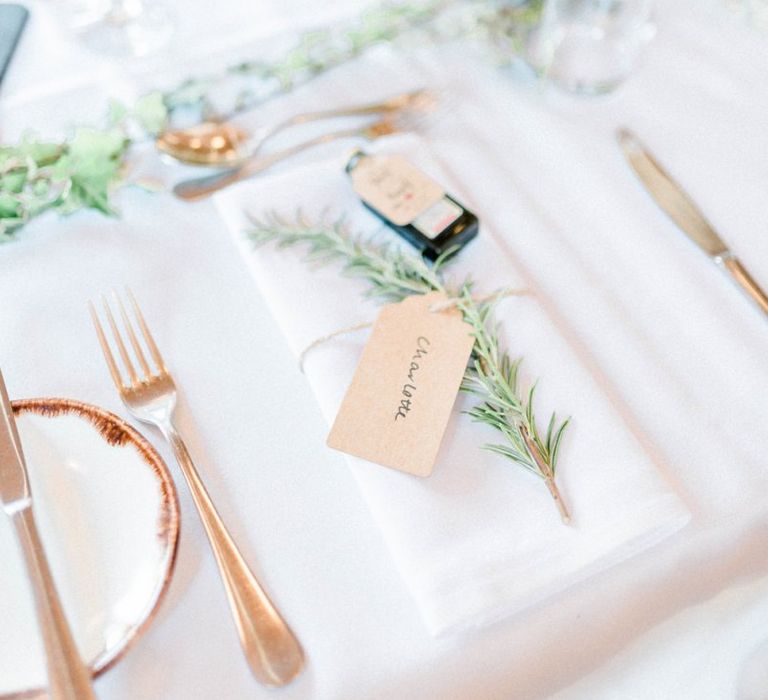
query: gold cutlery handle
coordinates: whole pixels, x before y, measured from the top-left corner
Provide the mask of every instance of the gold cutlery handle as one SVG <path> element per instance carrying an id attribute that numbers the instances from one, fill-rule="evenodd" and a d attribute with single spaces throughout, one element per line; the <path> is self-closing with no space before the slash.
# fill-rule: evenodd
<path id="1" fill-rule="evenodd" d="M 434 93 L 430 93 L 423 89 L 400 94 L 377 102 L 348 107 L 302 113 L 289 118 L 277 124 L 264 134 L 263 140 L 270 138 L 286 128 L 315 121 L 344 117 L 365 116 L 397 112 L 418 104 L 419 100 L 423 102 L 434 102 Z"/>
<path id="2" fill-rule="evenodd" d="M 748 295 L 767 316 L 768 314 L 768 297 L 762 289 L 742 264 L 736 257 L 731 255 L 722 257 L 720 263 L 735 281 Z"/>
<path id="3" fill-rule="evenodd" d="M 438 100 L 435 92 L 422 88 L 391 96 L 376 102 L 327 110 L 314 111 L 295 115 L 284 120 L 267 129 L 264 139 L 268 138 L 288 127 L 313 121 L 331 118 L 396 112 L 411 107 L 419 108 L 420 103 L 430 105 Z M 246 111 L 252 111 L 250 107 L 243 110 L 235 110 L 216 115 L 211 121 L 222 123 L 231 119 Z"/>
<path id="4" fill-rule="evenodd" d="M 367 129 L 361 128 L 355 128 L 325 134 L 265 156 L 255 157 L 236 168 L 211 175 L 180 182 L 173 187 L 173 192 L 177 197 L 187 201 L 195 201 L 206 197 L 237 182 L 247 179 L 267 169 L 277 163 L 312 147 L 340 139 L 367 135 Z"/>
<path id="5" fill-rule="evenodd" d="M 16 511 L 13 517 L 32 586 L 33 596 L 46 656 L 49 687 L 47 696 L 52 700 L 96 700 L 91 684 L 91 673 L 82 660 L 75 643 L 60 602 L 35 523 L 31 506 Z"/>
<path id="6" fill-rule="evenodd" d="M 162 429 L 170 443 L 184 475 L 207 534 L 221 574 L 244 653 L 252 672 L 259 681 L 268 686 L 283 686 L 290 682 L 302 669 L 304 662 L 303 651 L 296 637 L 276 609 L 248 566 L 222 521 L 196 469 L 184 442 L 173 426 L 165 424 Z"/>

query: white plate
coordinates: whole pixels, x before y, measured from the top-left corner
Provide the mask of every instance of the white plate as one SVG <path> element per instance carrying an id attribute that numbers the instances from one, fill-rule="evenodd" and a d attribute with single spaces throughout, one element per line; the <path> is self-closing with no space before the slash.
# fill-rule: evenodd
<path id="1" fill-rule="evenodd" d="M 117 662 L 151 621 L 168 586 L 175 561 L 179 527 L 179 511 L 175 489 L 163 460 L 141 435 L 115 415 L 89 405 L 63 399 L 38 399 L 13 402 L 29 473 L 36 519 L 57 587 L 79 649 L 96 676 Z M 45 660 L 25 570 L 11 522 L 0 512 L 0 700 L 45 697 L 40 689 L 46 685 Z"/>

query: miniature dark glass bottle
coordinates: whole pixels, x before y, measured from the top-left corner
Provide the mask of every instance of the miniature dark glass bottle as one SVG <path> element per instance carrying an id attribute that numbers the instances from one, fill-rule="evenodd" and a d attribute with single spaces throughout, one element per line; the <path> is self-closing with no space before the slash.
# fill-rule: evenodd
<path id="1" fill-rule="evenodd" d="M 359 150 L 354 152 L 347 164 L 346 169 L 352 180 L 353 187 L 367 207 L 400 235 L 420 251 L 424 257 L 433 261 L 452 248 L 456 252 L 478 234 L 479 226 L 478 218 L 452 197 L 445 193 L 439 184 L 409 163 L 403 156 L 386 154 L 382 155 L 369 155 Z"/>

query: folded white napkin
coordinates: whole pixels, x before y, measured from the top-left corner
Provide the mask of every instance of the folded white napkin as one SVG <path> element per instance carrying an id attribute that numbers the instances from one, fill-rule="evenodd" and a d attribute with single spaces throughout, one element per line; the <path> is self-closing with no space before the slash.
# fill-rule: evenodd
<path id="1" fill-rule="evenodd" d="M 421 479 L 351 457 L 347 459 L 396 564 L 433 635 L 452 628 L 483 624 L 529 606 L 650 547 L 685 525 L 690 515 L 613 408 L 594 376 L 585 368 L 533 291 L 532 296 L 505 298 L 496 309 L 511 356 L 523 356 L 522 376 L 525 387 L 539 377 L 536 412 L 544 426 L 552 411 L 572 418 L 561 448 L 557 480 L 574 518 L 570 526 L 563 525 L 544 483 L 505 459 L 480 449 L 484 443 L 502 441 L 489 427 L 472 423 L 461 411 L 473 406 L 473 396 L 459 396 L 432 477 Z M 350 228 L 372 234 L 382 241 L 396 238 L 358 203 L 339 159 L 246 183 L 218 195 L 216 201 L 264 297 L 296 356 L 318 337 L 375 318 L 379 307 L 361 296 L 366 283 L 340 276 L 338 266 L 310 267 L 303 260 L 303 249 L 254 248 L 243 234 L 248 227 L 247 212 L 257 216 L 271 210 L 290 217 L 300 208 L 308 218 L 346 214 Z M 336 337 L 311 350 L 304 361 L 306 374 L 329 425 L 333 420 L 365 343 L 367 330 Z M 483 224 L 483 212 L 478 212 L 482 232 L 455 260 L 448 274 L 457 281 L 472 275 L 479 295 L 502 288 L 524 286 L 508 253 L 501 250 Z M 449 181 L 415 139 L 401 138 L 368 149 L 403 152 L 452 191 Z"/>

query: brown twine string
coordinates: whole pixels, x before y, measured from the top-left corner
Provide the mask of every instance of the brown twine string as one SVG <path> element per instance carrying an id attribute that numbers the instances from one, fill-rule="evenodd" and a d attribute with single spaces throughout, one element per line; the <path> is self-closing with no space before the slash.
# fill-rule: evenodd
<path id="1" fill-rule="evenodd" d="M 357 324 L 334 331 L 315 339 L 300 352 L 298 359 L 299 369 L 304 374 L 304 362 L 307 355 L 313 349 L 337 337 L 372 327 L 375 323 L 371 321 Z M 491 294 L 472 298 L 475 303 L 481 303 L 495 299 L 499 300 L 516 296 L 530 295 L 530 290 L 523 288 L 501 290 Z M 432 312 L 438 313 L 454 307 L 461 302 L 461 298 L 456 297 L 434 303 L 428 308 Z"/>

